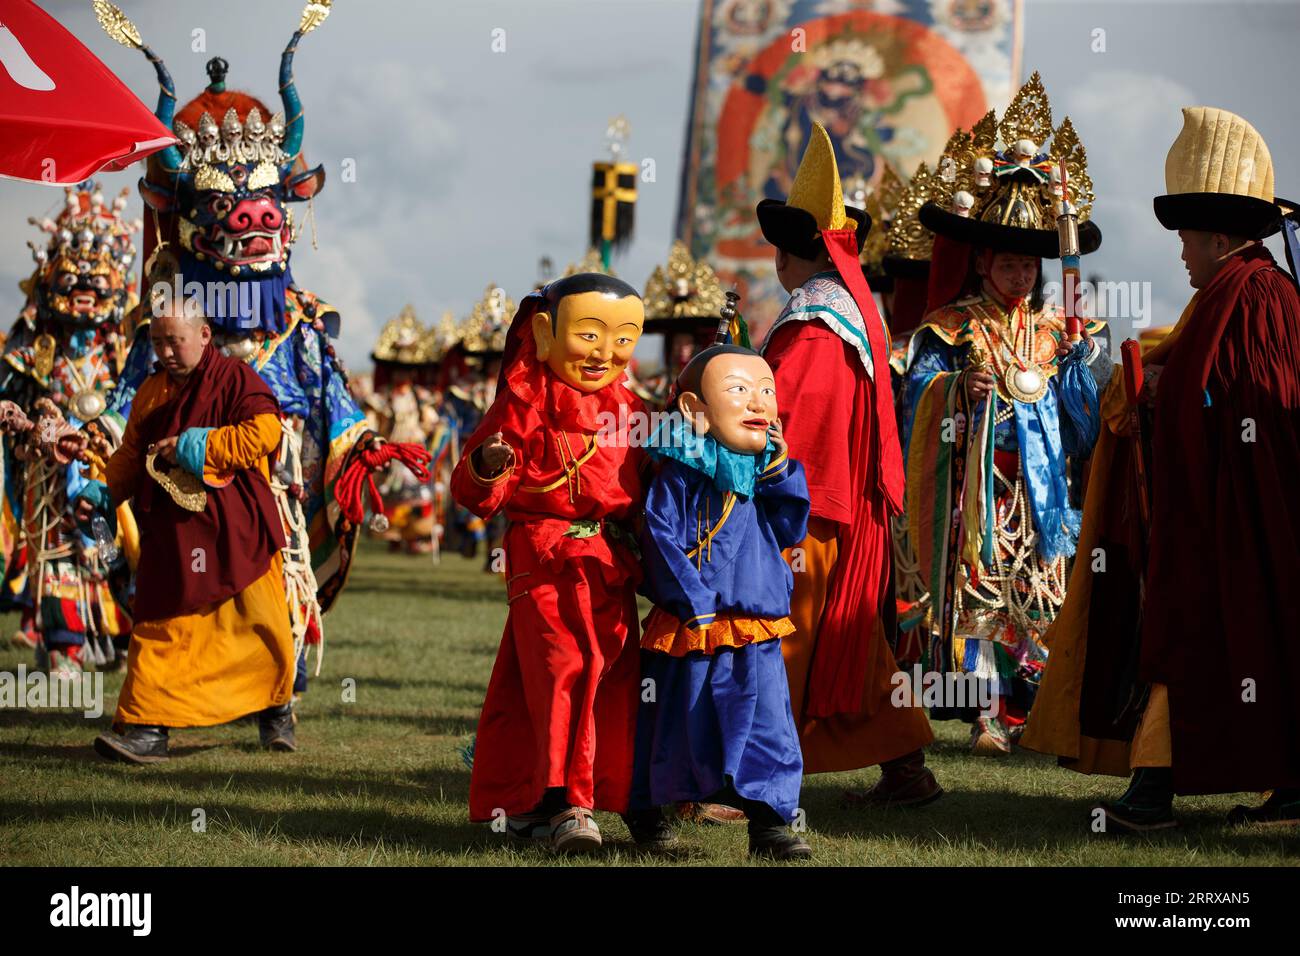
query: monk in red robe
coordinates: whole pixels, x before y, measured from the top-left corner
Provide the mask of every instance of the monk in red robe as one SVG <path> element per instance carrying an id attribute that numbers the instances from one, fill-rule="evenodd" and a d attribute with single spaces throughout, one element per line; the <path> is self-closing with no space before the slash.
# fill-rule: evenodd
<path id="1" fill-rule="evenodd" d="M 899 671 L 887 638 L 895 629 L 890 518 L 901 512 L 903 476 L 890 381 L 889 338 L 858 264 L 858 250 L 871 224 L 865 212 L 844 205 L 832 147 L 826 131 L 817 124 L 787 201 L 763 200 L 757 212 L 765 238 L 775 246 L 777 276 L 792 298 L 769 332 L 762 351 L 774 371 L 792 457 L 805 465 L 811 502 L 807 539 L 787 553 L 795 579 L 790 615 L 797 631 L 782 642 L 806 773 L 849 770 L 882 764 L 882 778 L 862 799 L 878 805 L 922 805 L 943 793 L 925 764 L 923 747 L 934 739 L 922 708 L 892 704 Z"/>
<path id="2" fill-rule="evenodd" d="M 625 811 L 630 790 L 639 676 L 636 589 L 641 574 L 625 522 L 641 509 L 643 450 L 629 446 L 628 433 L 633 413 L 644 414 L 642 403 L 624 384 L 625 372 L 645 320 L 641 299 L 627 283 L 601 274 L 581 274 L 556 281 L 525 299 L 511 325 L 495 402 L 468 441 L 450 484 L 456 502 L 484 519 L 503 509 L 510 522 L 505 538 L 508 619 L 479 721 L 470 789 L 470 818 L 478 822 L 508 817 L 508 832 L 517 837 L 549 840 L 556 851 L 573 852 L 597 848 L 602 840 L 591 810 Z"/>
<path id="3" fill-rule="evenodd" d="M 282 525 L 269 483 L 269 468 L 280 441 L 279 408 L 271 390 L 248 364 L 220 353 L 211 342 L 211 328 L 190 302 L 153 319 L 149 333 L 160 366 L 139 388 L 119 448 L 106 463 L 106 483 L 90 482 L 81 493 L 76 516 L 85 525 L 98 512 L 110 521 L 118 505 L 130 499 L 139 524 L 141 546 L 133 608 L 136 623 L 128 653 L 128 673 L 119 697 L 114 732 L 97 737 L 94 748 L 105 758 L 145 764 L 167 758 L 168 728 L 213 726 L 258 713 L 262 745 L 273 750 L 296 750 L 290 705 L 295 658 L 281 571 Z"/>
<path id="4" fill-rule="evenodd" d="M 1090 480 L 1080 547 L 1098 545 L 1107 555 L 1106 574 L 1093 575 L 1078 561 L 1070 581 L 1071 612 L 1051 634 L 1052 653 L 1031 717 L 1029 747 L 1058 755 L 1073 770 L 1134 775 L 1127 793 L 1103 809 L 1111 831 L 1145 831 L 1175 826 L 1173 795 L 1272 791 L 1261 806 L 1238 805 L 1229 822 L 1300 825 L 1300 593 L 1294 583 L 1300 568 L 1300 512 L 1293 486 L 1300 469 L 1300 292 L 1260 242 L 1283 223 L 1268 150 L 1259 134 L 1243 118 L 1219 109 L 1190 107 L 1166 163 L 1167 194 L 1154 200 L 1157 219 L 1178 234 L 1194 295 L 1173 333 L 1145 358 L 1144 416 L 1149 412 L 1150 525 L 1142 590 L 1136 585 L 1142 562 L 1120 557 L 1142 552 L 1141 542 L 1124 548 L 1106 543 L 1132 537 L 1133 518 L 1120 482 L 1136 488 L 1131 474 L 1097 473 Z M 1141 629 L 1119 626 L 1105 597 L 1122 607 L 1141 610 Z M 1131 433 L 1127 416 L 1107 415 L 1120 437 Z M 1116 402 L 1107 394 L 1102 411 Z"/>

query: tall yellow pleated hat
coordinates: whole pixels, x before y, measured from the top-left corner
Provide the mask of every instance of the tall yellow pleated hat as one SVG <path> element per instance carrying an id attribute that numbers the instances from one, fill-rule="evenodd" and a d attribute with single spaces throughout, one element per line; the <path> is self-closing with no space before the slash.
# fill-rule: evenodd
<path id="1" fill-rule="evenodd" d="M 1273 161 L 1266 143 L 1250 122 L 1232 112 L 1211 107 L 1183 107 L 1183 127 L 1170 149 L 1165 162 L 1166 194 L 1154 199 L 1155 214 L 1162 225 L 1171 230 L 1189 229 L 1223 233 L 1246 238 L 1263 238 L 1279 230 L 1282 211 L 1275 202 Z"/>
<path id="2" fill-rule="evenodd" d="M 807 259 L 816 259 L 825 247 L 821 234 L 823 230 L 854 229 L 859 249 L 871 226 L 871 218 L 865 211 L 845 205 L 832 142 L 822 124 L 814 123 L 787 200 L 765 199 L 758 204 L 757 213 L 762 232 L 767 241 L 793 255 Z"/>

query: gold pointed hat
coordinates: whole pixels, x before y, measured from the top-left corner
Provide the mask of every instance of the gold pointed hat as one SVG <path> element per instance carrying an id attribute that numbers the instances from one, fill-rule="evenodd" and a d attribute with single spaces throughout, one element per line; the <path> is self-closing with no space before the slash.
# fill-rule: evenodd
<path id="1" fill-rule="evenodd" d="M 657 266 L 647 282 L 643 298 L 646 317 L 644 332 L 657 333 L 716 327 L 719 311 L 726 303 L 725 295 L 715 272 L 707 262 L 693 258 L 686 245 L 679 240 L 674 242 L 666 265 Z"/>
<path id="2" fill-rule="evenodd" d="M 968 132 L 959 129 L 950 139 L 935 168 L 930 197 L 918 213 L 921 223 L 932 232 L 979 247 L 1046 258 L 1060 258 L 1057 217 L 1064 200 L 1078 217 L 1080 252 L 1087 254 L 1101 246 L 1101 231 L 1090 216 L 1094 197 L 1085 150 L 1068 116 L 1054 129 L 1050 104 L 1039 74 L 1034 72 L 998 120 L 992 110 Z"/>
<path id="3" fill-rule="evenodd" d="M 1154 198 L 1155 215 L 1165 228 L 1211 231 L 1252 239 L 1268 237 L 1280 228 L 1281 211 L 1275 201 L 1273 165 L 1268 147 L 1254 127 L 1242 117 L 1222 109 L 1200 106 L 1182 108 L 1184 126 L 1170 149 L 1165 162 L 1166 195 Z"/>
<path id="4" fill-rule="evenodd" d="M 871 217 L 863 210 L 845 205 L 832 142 L 826 130 L 815 122 L 787 200 L 764 199 L 757 205 L 757 215 L 764 238 L 773 245 L 800 258 L 815 259 L 826 249 L 821 232 L 855 227 L 858 248 L 862 247 L 871 226 Z"/>

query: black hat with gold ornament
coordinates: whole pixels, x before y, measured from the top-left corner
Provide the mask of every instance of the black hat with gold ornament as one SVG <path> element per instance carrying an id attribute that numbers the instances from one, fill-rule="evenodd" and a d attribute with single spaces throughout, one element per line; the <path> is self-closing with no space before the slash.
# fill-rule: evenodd
<path id="1" fill-rule="evenodd" d="M 647 282 L 643 298 L 646 316 L 644 333 L 690 332 L 702 329 L 711 331 L 716 328 L 720 309 L 726 304 L 726 297 L 715 272 L 707 262 L 693 258 L 686 245 L 679 240 L 674 242 L 667 263 L 656 267 Z"/>

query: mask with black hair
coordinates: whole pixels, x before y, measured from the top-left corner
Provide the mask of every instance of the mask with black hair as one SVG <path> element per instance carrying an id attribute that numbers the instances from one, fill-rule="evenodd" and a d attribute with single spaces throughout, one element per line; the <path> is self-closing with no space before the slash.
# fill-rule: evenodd
<path id="1" fill-rule="evenodd" d="M 640 295 L 629 284 L 611 276 L 597 273 L 582 273 L 557 280 L 539 290 L 530 324 L 537 358 L 565 383 L 582 392 L 595 392 L 615 382 L 624 374 L 644 325 L 644 308 Z"/>

